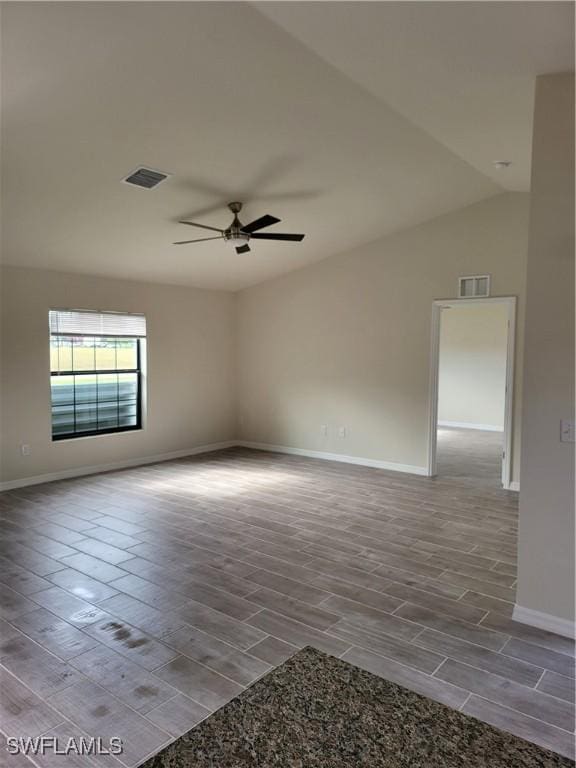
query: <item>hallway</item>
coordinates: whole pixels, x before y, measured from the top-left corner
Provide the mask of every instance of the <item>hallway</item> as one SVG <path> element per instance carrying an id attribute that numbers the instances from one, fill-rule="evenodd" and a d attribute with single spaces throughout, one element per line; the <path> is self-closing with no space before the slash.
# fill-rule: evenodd
<path id="1" fill-rule="evenodd" d="M 480 488 L 502 488 L 501 476 L 502 470 L 503 432 L 486 431 L 448 427 L 438 427 L 437 438 L 437 473 L 440 478 Z"/>

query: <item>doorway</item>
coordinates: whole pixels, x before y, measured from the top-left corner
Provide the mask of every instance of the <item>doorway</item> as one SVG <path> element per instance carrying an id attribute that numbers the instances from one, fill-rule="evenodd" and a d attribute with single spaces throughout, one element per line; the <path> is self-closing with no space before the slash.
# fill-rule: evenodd
<path id="1" fill-rule="evenodd" d="M 489 486 L 510 489 L 512 465 L 512 422 L 516 299 L 511 297 L 437 301 L 433 302 L 429 421 L 428 475 L 447 477 Z"/>

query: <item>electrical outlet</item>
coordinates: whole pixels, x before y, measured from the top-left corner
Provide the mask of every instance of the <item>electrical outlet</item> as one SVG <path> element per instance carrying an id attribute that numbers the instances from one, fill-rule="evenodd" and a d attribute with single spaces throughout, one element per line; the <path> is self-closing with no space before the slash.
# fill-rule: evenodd
<path id="1" fill-rule="evenodd" d="M 21 455 L 24 456 L 29 456 L 31 453 L 31 448 L 29 444 L 21 444 L 20 449 Z"/>
<path id="2" fill-rule="evenodd" d="M 572 420 L 561 420 L 561 424 L 560 437 L 561 442 L 571 443 L 575 443 L 575 422 Z"/>
<path id="3" fill-rule="evenodd" d="M 347 433 L 346 427 L 342 426 L 338 428 L 338 434 L 340 438 L 345 438 Z"/>
<path id="4" fill-rule="evenodd" d="M 320 428 L 321 432 L 322 435 L 326 437 L 327 435 L 328 437 L 328 427 L 326 424 L 322 424 Z"/>

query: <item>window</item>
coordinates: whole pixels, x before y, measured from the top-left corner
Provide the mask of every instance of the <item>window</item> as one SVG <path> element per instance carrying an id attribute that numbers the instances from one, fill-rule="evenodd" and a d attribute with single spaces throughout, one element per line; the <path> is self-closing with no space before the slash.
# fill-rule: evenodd
<path id="1" fill-rule="evenodd" d="M 141 429 L 142 420 L 142 366 L 146 325 L 145 316 L 75 310 L 51 310 L 49 314 L 50 333 L 52 440 L 59 440 L 88 435 L 103 434 Z"/>

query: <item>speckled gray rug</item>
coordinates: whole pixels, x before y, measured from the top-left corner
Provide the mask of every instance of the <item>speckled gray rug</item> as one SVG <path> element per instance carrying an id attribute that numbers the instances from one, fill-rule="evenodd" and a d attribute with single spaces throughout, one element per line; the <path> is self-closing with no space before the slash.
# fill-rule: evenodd
<path id="1" fill-rule="evenodd" d="M 575 766 L 572 761 L 534 745 L 314 649 L 307 647 L 255 683 L 247 690 L 144 764 L 143 768 L 354 768 L 361 766 L 368 768 L 567 768 Z"/>

